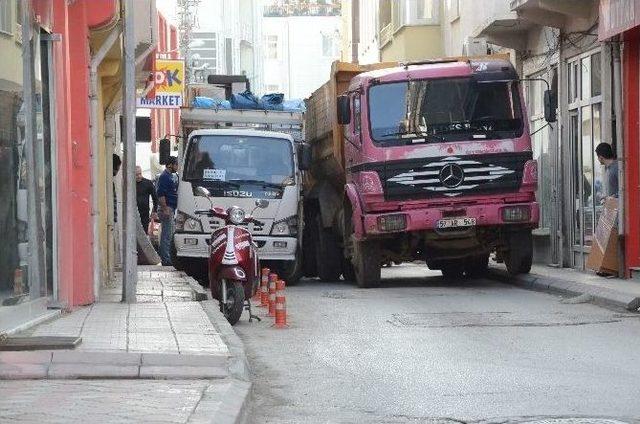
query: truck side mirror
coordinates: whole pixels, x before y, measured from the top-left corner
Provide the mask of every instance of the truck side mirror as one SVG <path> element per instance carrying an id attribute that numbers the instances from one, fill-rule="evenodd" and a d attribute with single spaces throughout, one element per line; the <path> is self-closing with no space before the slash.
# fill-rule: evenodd
<path id="1" fill-rule="evenodd" d="M 171 144 L 169 139 L 165 138 L 164 138 L 159 141 L 159 162 L 161 165 L 165 165 L 171 153 Z"/>
<path id="2" fill-rule="evenodd" d="M 546 90 L 544 93 L 544 112 L 545 120 L 549 123 L 555 123 L 557 120 L 557 116 L 556 112 L 557 106 L 557 97 L 555 93 L 551 90 Z"/>
<path id="3" fill-rule="evenodd" d="M 307 144 L 300 144 L 298 151 L 299 155 L 298 158 L 298 166 L 301 171 L 306 171 L 310 169 L 312 160 L 312 153 L 311 146 Z"/>
<path id="4" fill-rule="evenodd" d="M 345 95 L 340 95 L 337 100 L 337 107 L 338 123 L 341 125 L 349 125 L 351 118 L 351 114 L 350 101 L 349 97 Z"/>

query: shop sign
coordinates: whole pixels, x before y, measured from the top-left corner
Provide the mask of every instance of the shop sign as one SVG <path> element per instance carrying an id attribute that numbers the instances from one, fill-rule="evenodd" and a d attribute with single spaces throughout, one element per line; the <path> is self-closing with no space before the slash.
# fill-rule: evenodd
<path id="1" fill-rule="evenodd" d="M 600 0 L 599 36 L 599 40 L 603 41 L 628 30 L 640 25 L 640 0 Z"/>
<path id="2" fill-rule="evenodd" d="M 143 108 L 177 109 L 183 106 L 184 92 L 185 69 L 184 61 L 178 60 L 156 59 L 155 64 L 155 71 L 151 74 L 146 87 L 142 96 L 137 96 L 137 108 Z"/>

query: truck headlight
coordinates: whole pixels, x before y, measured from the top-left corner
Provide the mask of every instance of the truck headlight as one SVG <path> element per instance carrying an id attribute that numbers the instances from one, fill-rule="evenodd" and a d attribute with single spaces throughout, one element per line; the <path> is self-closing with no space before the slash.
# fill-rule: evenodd
<path id="1" fill-rule="evenodd" d="M 175 227 L 176 231 L 192 232 L 199 233 L 203 233 L 203 228 L 201 222 L 198 218 L 191 216 L 181 211 L 178 211 L 176 216 L 175 223 Z"/>
<path id="2" fill-rule="evenodd" d="M 527 222 L 530 220 L 531 214 L 529 206 L 524 206 L 511 206 L 502 208 L 502 218 L 504 222 Z"/>
<path id="3" fill-rule="evenodd" d="M 271 231 L 271 235 L 280 236 L 297 235 L 298 231 L 298 221 L 297 216 L 292 216 L 285 219 L 278 221 L 274 223 Z"/>
<path id="4" fill-rule="evenodd" d="M 406 218 L 406 214 L 394 214 L 392 215 L 385 215 L 377 217 L 377 223 L 379 231 L 386 232 L 393 232 L 405 230 L 407 225 Z"/>

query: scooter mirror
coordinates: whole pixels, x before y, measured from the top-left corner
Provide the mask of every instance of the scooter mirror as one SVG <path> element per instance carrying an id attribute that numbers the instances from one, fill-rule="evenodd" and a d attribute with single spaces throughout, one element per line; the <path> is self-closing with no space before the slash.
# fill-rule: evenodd
<path id="1" fill-rule="evenodd" d="M 269 205 L 269 201 L 264 199 L 257 199 L 255 203 L 256 207 L 263 209 L 267 208 Z"/>
<path id="2" fill-rule="evenodd" d="M 210 194 L 209 190 L 201 186 L 199 186 L 195 188 L 195 193 L 196 195 L 205 197 L 209 198 L 211 194 Z"/>

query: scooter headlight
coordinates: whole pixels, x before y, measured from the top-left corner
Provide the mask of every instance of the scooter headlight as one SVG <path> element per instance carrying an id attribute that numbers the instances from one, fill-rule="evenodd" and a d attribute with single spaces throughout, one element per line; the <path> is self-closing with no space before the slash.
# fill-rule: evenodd
<path id="1" fill-rule="evenodd" d="M 246 215 L 245 211 L 241 208 L 237 207 L 232 207 L 227 211 L 229 218 L 230 222 L 237 225 L 241 224 L 245 221 Z"/>

